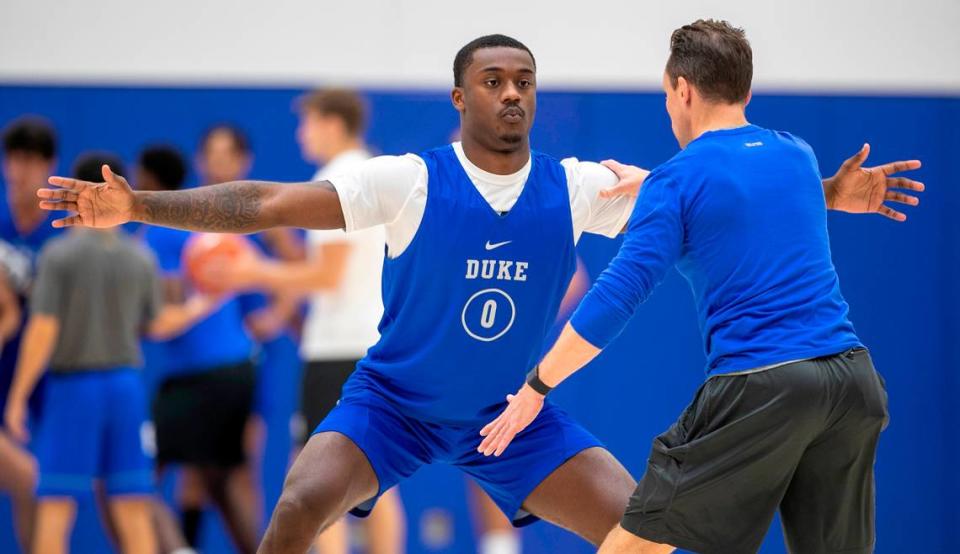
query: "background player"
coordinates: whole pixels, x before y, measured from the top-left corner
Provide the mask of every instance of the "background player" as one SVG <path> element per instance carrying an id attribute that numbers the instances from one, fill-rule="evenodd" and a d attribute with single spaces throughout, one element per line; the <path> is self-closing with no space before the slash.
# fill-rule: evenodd
<path id="1" fill-rule="evenodd" d="M 147 415 L 147 399 L 138 369 L 141 363 L 139 336 L 143 329 L 156 338 L 174 335 L 208 313 L 214 301 L 200 296 L 183 306 L 162 307 L 156 263 L 138 244 L 119 231 L 79 229 L 49 242 L 42 251 L 30 306 L 30 317 L 23 338 L 16 373 L 3 419 L 11 434 L 24 443 L 27 439 L 28 398 L 49 363 L 51 372 L 36 447 L 39 465 L 38 510 L 34 550 L 46 553 L 65 552 L 77 507 L 75 497 L 91 491 L 95 479 L 103 479 L 110 514 L 123 552 L 144 553 L 154 552 L 150 499 L 153 489 L 152 465 L 141 442 Z M 120 162 L 112 155 L 88 154 L 77 160 L 74 173 L 80 179 L 95 178 L 104 163 L 122 173 Z"/>
<path id="2" fill-rule="evenodd" d="M 202 508 L 208 498 L 220 512 L 234 545 L 243 553 L 255 550 L 258 532 L 256 496 L 253 491 L 253 481 L 243 468 L 248 456 L 244 447 L 244 433 L 253 409 L 255 372 L 252 362 L 253 344 L 244 326 L 242 307 L 236 299 L 228 299 L 214 311 L 180 336 L 168 341 L 146 341 L 144 347 L 147 370 L 158 384 L 152 412 L 156 432 L 158 472 L 162 475 L 171 464 L 182 464 L 183 484 L 180 494 L 183 533 L 190 545 L 195 547 L 199 539 Z M 182 270 L 183 251 L 191 233 L 147 226 L 142 233 L 143 241 L 155 254 L 162 273 L 165 301 L 172 304 L 183 303 L 192 289 Z M 211 136 L 217 153 L 234 148 L 231 135 L 223 133 Z M 164 172 L 172 176 L 181 175 L 181 180 L 158 178 L 153 183 L 160 187 L 181 188 L 184 172 Z M 216 171 L 231 167 L 232 157 L 223 162 L 217 156 Z M 208 401 L 211 397 L 219 399 L 215 404 Z"/>
<path id="3" fill-rule="evenodd" d="M 14 322 L 13 333 L 7 336 L 0 346 L 0 409 L 4 408 L 15 368 L 21 334 L 27 311 L 27 299 L 37 254 L 46 242 L 60 232 L 51 226 L 53 217 L 39 209 L 32 198 L 57 166 L 57 138 L 53 127 L 45 120 L 34 117 L 22 117 L 10 123 L 3 131 L 3 166 L 4 194 L 0 195 L 0 240 L 3 246 L 3 264 L 8 270 L 7 279 L 16 294 L 16 310 L 21 320 Z M 34 457 L 10 439 L 0 428 L 0 490 L 9 493 L 12 501 L 18 541 L 24 549 L 29 549 L 34 517 L 34 491 L 36 483 L 36 471 Z M 35 415 L 42 400 L 42 382 L 30 403 Z M 14 314 L 7 315 L 8 322 Z"/>

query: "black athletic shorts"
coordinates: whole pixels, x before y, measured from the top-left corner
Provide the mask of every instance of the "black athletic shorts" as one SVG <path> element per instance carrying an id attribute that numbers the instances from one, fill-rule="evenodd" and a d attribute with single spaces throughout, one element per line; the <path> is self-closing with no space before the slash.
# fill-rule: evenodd
<path id="1" fill-rule="evenodd" d="M 245 462 L 244 441 L 244 430 L 253 408 L 255 384 L 255 370 L 250 362 L 239 364 L 170 378 L 163 382 L 153 404 L 153 417 L 156 433 L 158 463 L 179 463 L 230 468 Z"/>
<path id="2" fill-rule="evenodd" d="M 337 404 L 341 395 L 342 387 L 354 370 L 358 359 L 343 360 L 307 361 L 304 370 L 301 391 L 300 417 L 302 422 L 300 436 L 302 443 L 306 443 L 318 425 Z"/>
<path id="3" fill-rule="evenodd" d="M 786 542 L 791 554 L 834 553 L 854 554 L 872 552 L 874 541 L 874 462 L 878 438 L 888 419 L 885 387 L 866 350 L 859 348 L 828 357 L 793 363 L 758 372 L 712 377 L 701 386 L 693 401 L 671 428 L 655 439 L 646 470 L 629 504 L 620 526 L 639 537 L 699 553 L 735 554 L 757 552 L 776 510 L 780 510 Z"/>

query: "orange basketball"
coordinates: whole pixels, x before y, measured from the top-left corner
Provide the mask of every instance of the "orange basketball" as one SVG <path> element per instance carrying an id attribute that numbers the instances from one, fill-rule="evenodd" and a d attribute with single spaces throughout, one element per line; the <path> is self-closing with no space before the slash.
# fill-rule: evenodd
<path id="1" fill-rule="evenodd" d="M 227 264 L 241 257 L 251 255 L 255 252 L 254 247 L 250 240 L 241 235 L 209 233 L 199 233 L 191 236 L 185 245 L 182 255 L 182 265 L 188 278 L 198 290 L 208 293 L 224 292 L 223 288 L 216 283 L 210 282 L 206 275 L 207 268 L 212 264 Z"/>

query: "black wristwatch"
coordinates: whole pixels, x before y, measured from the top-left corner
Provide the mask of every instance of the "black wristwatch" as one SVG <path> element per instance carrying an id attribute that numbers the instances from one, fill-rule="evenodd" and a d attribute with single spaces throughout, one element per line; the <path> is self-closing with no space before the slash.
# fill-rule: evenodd
<path id="1" fill-rule="evenodd" d="M 526 384 L 538 393 L 545 396 L 554 389 L 546 384 L 539 378 L 539 364 L 528 372 L 527 377 Z"/>

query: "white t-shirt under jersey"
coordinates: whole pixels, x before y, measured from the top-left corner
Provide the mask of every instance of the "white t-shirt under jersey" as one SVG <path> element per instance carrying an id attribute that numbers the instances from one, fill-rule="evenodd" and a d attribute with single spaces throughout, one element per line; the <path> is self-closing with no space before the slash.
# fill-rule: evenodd
<path id="1" fill-rule="evenodd" d="M 401 156 L 381 156 L 367 160 L 353 170 L 327 177 L 337 190 L 345 220 L 345 228 L 348 233 L 384 224 L 386 233 L 387 255 L 392 258 L 400 255 L 413 239 L 425 211 L 428 188 L 428 172 L 424 161 L 418 155 L 408 154 Z M 575 158 L 566 158 L 561 163 L 566 172 L 570 197 L 574 239 L 578 241 L 583 231 L 613 237 L 626 225 L 635 203 L 635 197 L 599 198 L 599 192 L 615 185 L 618 179 L 612 171 L 597 163 L 580 161 Z M 453 148 L 468 177 L 495 211 L 508 212 L 519 198 L 531 169 L 530 161 L 515 174 L 497 175 L 482 170 L 467 159 L 460 143 L 455 142 Z"/>
<path id="2" fill-rule="evenodd" d="M 385 239 L 383 226 L 373 226 L 358 232 L 346 233 L 342 230 L 316 231 L 307 232 L 308 256 L 316 256 L 321 244 L 342 243 L 349 246 L 342 280 L 336 289 L 314 293 L 311 297 L 309 310 L 304 326 L 301 354 L 307 361 L 349 360 L 361 358 L 379 338 L 377 327 L 383 311 L 380 283 Z M 360 170 L 366 160 L 370 159 L 370 154 L 363 150 L 353 150 L 338 155 L 316 174 L 313 180 L 325 180 L 336 174 L 349 174 Z"/>

